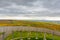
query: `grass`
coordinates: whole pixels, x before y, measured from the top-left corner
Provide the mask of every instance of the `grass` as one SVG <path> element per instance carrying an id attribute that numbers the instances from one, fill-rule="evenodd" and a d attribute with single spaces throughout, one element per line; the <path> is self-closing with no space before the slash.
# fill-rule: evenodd
<path id="1" fill-rule="evenodd" d="M 0 32 L 0 35 L 4 34 L 4 32 Z"/>
<path id="2" fill-rule="evenodd" d="M 28 38 L 31 38 L 31 40 L 37 40 L 34 38 L 38 37 L 38 40 L 43 40 L 44 36 L 44 33 L 36 32 L 32 32 L 22 31 L 24 32 L 20 31 L 14 31 L 16 32 L 12 32 L 14 33 L 9 35 L 4 39 L 7 40 L 12 40 L 10 39 L 20 40 L 22 37 L 24 40 L 28 40 Z M 60 40 L 60 36 L 54 35 L 53 37 L 52 34 L 50 34 L 46 33 L 46 39 L 48 40 L 52 40 L 54 37 L 54 40 Z"/>
<path id="3" fill-rule="evenodd" d="M 54 30 L 56 30 L 60 31 L 60 24 L 56 24 L 52 22 L 38 22 L 32 21 L 20 20 L 0 20 L 0 26 L 25 26 L 29 27 L 27 26 L 32 27 L 37 27 L 42 28 L 46 28 Z"/>

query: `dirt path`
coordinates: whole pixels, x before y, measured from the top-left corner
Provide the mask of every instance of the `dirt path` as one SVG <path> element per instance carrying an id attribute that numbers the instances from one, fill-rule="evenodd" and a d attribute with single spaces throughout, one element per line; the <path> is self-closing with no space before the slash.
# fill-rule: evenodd
<path id="1" fill-rule="evenodd" d="M 0 27 L 0 32 L 5 32 L 5 36 L 4 37 L 8 36 L 11 32 L 12 34 L 12 31 L 36 31 L 41 32 L 45 32 L 53 34 L 54 33 L 56 35 L 60 36 L 60 32 L 58 31 L 56 31 L 44 28 L 39 28 L 33 27 L 29 27 L 19 26 L 21 27 L 17 26 L 15 27 L 16 26 L 12 27 L 14 26 L 10 27 Z M 1 40 L 1 39 L 0 38 L 0 40 Z"/>

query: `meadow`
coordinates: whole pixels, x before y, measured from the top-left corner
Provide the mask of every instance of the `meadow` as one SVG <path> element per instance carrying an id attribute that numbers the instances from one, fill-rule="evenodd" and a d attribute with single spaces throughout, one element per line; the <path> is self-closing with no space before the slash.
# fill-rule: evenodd
<path id="1" fill-rule="evenodd" d="M 13 34 L 8 35 L 5 39 L 6 40 L 22 40 L 20 39 L 26 40 L 44 40 L 44 34 L 46 38 L 46 40 L 60 40 L 60 36 L 50 34 L 46 33 L 46 36 L 44 33 L 40 32 L 36 32 L 30 31 L 32 32 L 22 31 L 14 31 Z M 31 39 L 29 39 L 29 38 L 30 38 Z"/>
<path id="2" fill-rule="evenodd" d="M 60 31 L 60 24 L 56 24 L 52 22 L 36 22 L 38 21 L 34 22 L 36 21 L 32 21 L 20 20 L 0 20 L 0 26 L 22 26 L 33 27 L 46 28 L 54 30 L 56 30 Z"/>

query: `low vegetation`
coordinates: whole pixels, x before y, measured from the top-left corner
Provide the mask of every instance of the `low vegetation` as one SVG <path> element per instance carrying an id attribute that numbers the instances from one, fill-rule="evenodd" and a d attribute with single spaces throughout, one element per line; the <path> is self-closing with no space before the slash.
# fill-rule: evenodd
<path id="1" fill-rule="evenodd" d="M 18 40 L 23 39 L 24 40 L 28 40 L 29 37 L 31 39 L 29 40 L 43 40 L 44 38 L 44 33 L 36 32 L 31 31 L 33 32 L 22 31 L 24 32 L 20 31 L 16 31 L 6 37 L 5 40 Z M 46 38 L 48 40 L 60 40 L 60 36 L 58 36 L 46 33 L 45 39 Z M 36 38 L 37 38 L 38 39 L 36 39 Z"/>
<path id="2" fill-rule="evenodd" d="M 51 22 L 40 22 L 30 21 L 18 20 L 0 20 L 0 26 L 24 26 L 35 27 L 44 28 L 48 28 L 54 30 L 59 30 L 60 32 L 60 24 L 56 24 Z"/>
<path id="3" fill-rule="evenodd" d="M 0 35 L 4 34 L 4 32 L 0 32 Z"/>

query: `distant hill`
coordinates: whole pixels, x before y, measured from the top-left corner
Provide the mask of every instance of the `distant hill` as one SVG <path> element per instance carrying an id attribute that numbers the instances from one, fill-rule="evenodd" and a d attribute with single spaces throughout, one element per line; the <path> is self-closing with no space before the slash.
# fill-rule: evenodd
<path id="1" fill-rule="evenodd" d="M 60 24 L 60 21 L 56 21 L 48 20 L 34 20 L 32 21 L 43 22 L 51 22 L 55 23 Z"/>

